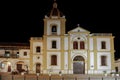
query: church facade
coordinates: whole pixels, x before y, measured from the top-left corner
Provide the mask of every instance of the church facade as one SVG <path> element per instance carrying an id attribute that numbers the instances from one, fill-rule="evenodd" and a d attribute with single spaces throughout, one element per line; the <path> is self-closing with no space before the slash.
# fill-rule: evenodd
<path id="1" fill-rule="evenodd" d="M 65 16 L 61 13 L 57 7 L 57 3 L 55 1 L 54 3 L 50 13 L 44 17 L 44 32 L 43 37 L 31 37 L 30 40 L 30 45 L 24 45 L 24 46 L 20 48 L 14 49 L 14 52 L 13 51 L 12 46 L 13 48 L 12 44 L 9 49 L 2 48 L 6 46 L 2 46 L 0 50 L 0 60 L 0 71 L 3 72 L 12 72 L 13 70 L 17 70 L 20 72 L 24 71 L 28 71 L 30 73 L 52 74 L 60 74 L 58 73 L 67 74 L 103 74 L 104 70 L 108 73 L 114 72 L 115 71 L 114 60 L 114 36 L 110 33 L 91 33 L 87 30 L 83 28 L 79 25 L 74 29 L 67 32 L 67 34 L 64 32 L 66 32 L 65 27 L 66 20 Z M 15 57 L 16 58 L 12 57 L 11 52 L 12 54 L 13 52 Z"/>

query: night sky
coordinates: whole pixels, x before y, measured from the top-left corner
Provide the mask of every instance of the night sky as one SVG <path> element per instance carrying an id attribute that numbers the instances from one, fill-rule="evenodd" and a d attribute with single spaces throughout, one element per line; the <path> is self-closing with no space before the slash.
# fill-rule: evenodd
<path id="1" fill-rule="evenodd" d="M 56 1 L 58 5 L 58 9 L 65 15 L 66 19 L 66 32 L 75 28 L 76 28 L 77 24 L 80 24 L 81 27 L 91 32 L 92 33 L 112 33 L 114 37 L 115 36 L 114 40 L 115 46 L 115 56 L 116 58 L 120 58 L 120 31 L 119 27 L 120 27 L 119 21 L 120 16 L 118 15 L 120 14 L 119 9 L 120 6 L 119 6 L 118 2 L 112 1 L 105 1 L 101 2 L 97 1 L 98 2 L 94 1 L 88 0 L 90 1 L 70 0 L 56 0 Z M 1 9 L 1 13 L 0 17 L 1 21 L 0 27 L 1 25 L 0 34 L 0 42 L 20 42 L 25 43 L 29 42 L 30 37 L 42 37 L 44 28 L 43 21 L 44 16 L 49 13 L 52 8 L 53 2 L 55 1 L 51 0 L 45 0 L 23 1 L 19 0 L 21 1 L 16 0 L 18 1 L 6 1 L 1 2 L 2 6 Z"/>

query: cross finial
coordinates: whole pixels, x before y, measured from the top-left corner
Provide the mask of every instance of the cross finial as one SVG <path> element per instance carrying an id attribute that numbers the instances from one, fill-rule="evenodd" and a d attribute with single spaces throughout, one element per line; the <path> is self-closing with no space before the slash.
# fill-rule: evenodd
<path id="1" fill-rule="evenodd" d="M 54 0 L 53 8 L 57 8 L 57 5 L 56 0 Z"/>
<path id="2" fill-rule="evenodd" d="M 78 27 L 80 27 L 80 24 L 77 24 Z"/>

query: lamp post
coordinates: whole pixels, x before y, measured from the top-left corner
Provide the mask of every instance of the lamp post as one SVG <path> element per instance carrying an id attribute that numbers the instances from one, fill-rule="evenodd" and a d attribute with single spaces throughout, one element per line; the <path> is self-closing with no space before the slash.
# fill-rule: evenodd
<path id="1" fill-rule="evenodd" d="M 66 65 L 67 75 L 68 73 L 68 65 L 66 63 L 65 67 Z"/>
<path id="2" fill-rule="evenodd" d="M 94 67 L 95 66 L 91 65 L 92 73 L 93 75 L 94 73 L 94 69 L 93 71 Z"/>

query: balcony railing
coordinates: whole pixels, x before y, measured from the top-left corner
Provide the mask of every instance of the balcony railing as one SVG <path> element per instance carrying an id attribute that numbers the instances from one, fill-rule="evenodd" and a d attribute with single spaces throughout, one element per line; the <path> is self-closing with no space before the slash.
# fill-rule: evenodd
<path id="1" fill-rule="evenodd" d="M 1 56 L 0 54 L 0 58 L 19 58 L 19 55 L 17 54 L 13 54 L 5 55 L 7 54 L 2 54 Z"/>

